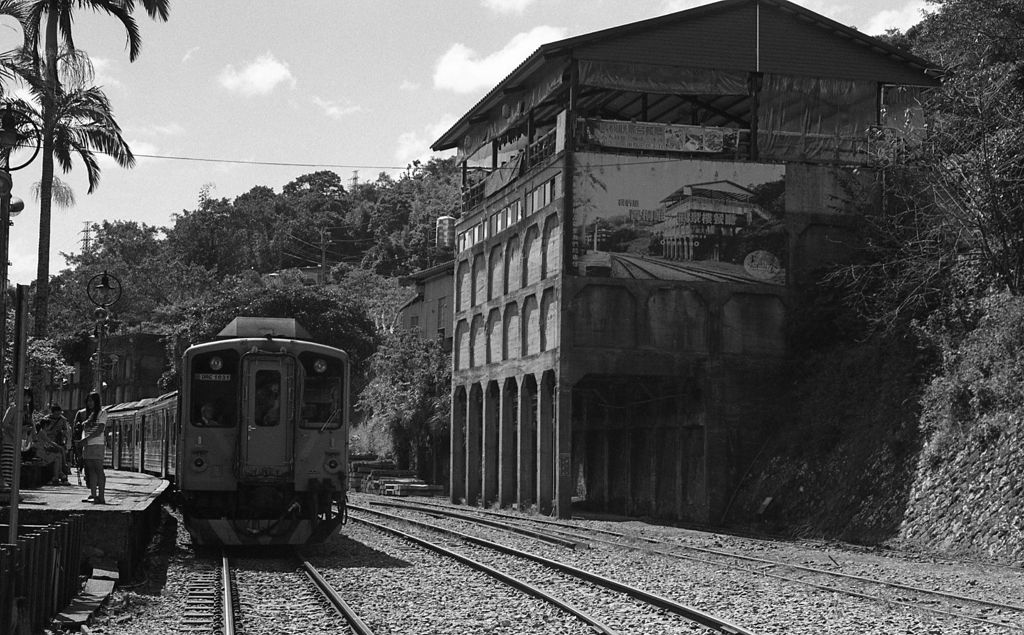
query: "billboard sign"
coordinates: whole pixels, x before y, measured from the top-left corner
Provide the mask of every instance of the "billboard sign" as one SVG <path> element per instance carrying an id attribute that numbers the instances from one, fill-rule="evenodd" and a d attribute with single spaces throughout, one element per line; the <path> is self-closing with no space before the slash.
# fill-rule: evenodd
<path id="1" fill-rule="evenodd" d="M 783 221 L 785 194 L 785 166 L 777 164 L 643 157 L 621 155 L 578 153 L 574 181 L 572 268 L 579 275 L 649 279 L 686 280 L 784 284 L 786 279 L 787 241 Z"/>

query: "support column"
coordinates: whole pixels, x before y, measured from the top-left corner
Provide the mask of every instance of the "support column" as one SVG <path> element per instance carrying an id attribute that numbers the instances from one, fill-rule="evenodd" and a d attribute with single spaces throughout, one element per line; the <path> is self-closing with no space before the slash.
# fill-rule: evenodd
<path id="1" fill-rule="evenodd" d="M 499 467 L 498 500 L 500 507 L 507 507 L 517 500 L 516 488 L 517 484 L 517 447 L 518 409 L 519 391 L 515 378 L 509 378 L 504 381 L 500 403 L 500 413 L 498 441 Z"/>
<path id="2" fill-rule="evenodd" d="M 465 497 L 466 467 L 465 433 L 467 404 L 465 387 L 459 386 L 454 389 L 452 399 L 450 439 L 450 467 L 449 480 L 450 502 L 460 505 Z"/>
<path id="3" fill-rule="evenodd" d="M 537 409 L 537 492 L 536 498 L 539 511 L 544 514 L 550 514 L 553 508 L 555 467 L 554 452 L 554 439 L 556 422 L 554 416 L 554 371 L 547 371 L 542 374 L 541 384 L 538 388 Z"/>
<path id="4" fill-rule="evenodd" d="M 465 479 L 465 501 L 467 505 L 475 505 L 479 502 L 481 485 L 481 469 L 482 449 L 481 445 L 482 417 L 482 390 L 479 384 L 475 383 L 470 387 L 466 413 L 466 435 L 465 454 L 466 458 Z"/>
<path id="5" fill-rule="evenodd" d="M 501 393 L 497 381 L 492 381 L 487 384 L 487 388 L 483 394 L 483 458 L 482 471 L 483 475 L 482 490 L 482 504 L 487 507 L 497 500 L 499 474 L 498 435 L 498 423 Z"/>
<path id="6" fill-rule="evenodd" d="M 572 496 L 574 489 L 572 466 L 572 388 L 556 380 L 555 407 L 555 423 L 554 448 L 557 459 L 557 468 L 555 484 L 555 513 L 559 519 L 569 519 L 572 514 Z"/>
<path id="7" fill-rule="evenodd" d="M 534 405 L 534 400 L 536 392 L 536 383 L 532 375 L 525 375 L 520 383 L 518 415 L 519 419 L 517 445 L 518 453 L 517 502 L 519 510 L 525 510 L 534 503 L 536 475 L 535 455 L 536 437 L 536 409 Z"/>

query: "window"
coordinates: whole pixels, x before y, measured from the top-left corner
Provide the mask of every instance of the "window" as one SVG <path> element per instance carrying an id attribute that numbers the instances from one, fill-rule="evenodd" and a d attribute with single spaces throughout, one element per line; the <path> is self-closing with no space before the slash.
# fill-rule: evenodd
<path id="1" fill-rule="evenodd" d="M 255 393 L 254 418 L 256 425 L 270 427 L 281 424 L 281 374 L 278 370 L 262 369 L 256 371 L 255 380 Z"/>
<path id="2" fill-rule="evenodd" d="M 437 323 L 441 325 L 447 324 L 451 316 L 447 314 L 448 312 L 447 301 L 447 297 L 439 297 L 437 300 L 436 312 L 437 310 Z"/>
<path id="3" fill-rule="evenodd" d="M 555 199 L 556 189 L 556 178 L 552 178 L 536 188 L 530 191 L 527 197 L 527 205 L 526 216 L 534 213 L 550 203 Z"/>
<path id="4" fill-rule="evenodd" d="M 238 356 L 234 351 L 226 350 L 197 355 L 192 361 L 191 392 L 191 411 L 184 415 L 190 418 L 192 425 L 203 427 L 233 427 L 236 421 L 235 404 L 235 396 L 238 390 Z"/>
<path id="5" fill-rule="evenodd" d="M 345 368 L 341 360 L 312 353 L 303 353 L 299 356 L 304 372 L 304 377 L 301 400 L 301 409 L 300 426 L 304 428 L 335 429 L 342 426 L 346 417 L 344 410 L 344 390 Z"/>

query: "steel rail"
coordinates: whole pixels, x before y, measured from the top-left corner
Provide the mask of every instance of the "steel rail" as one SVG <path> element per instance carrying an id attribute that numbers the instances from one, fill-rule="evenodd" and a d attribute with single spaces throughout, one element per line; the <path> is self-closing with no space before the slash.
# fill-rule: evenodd
<path id="1" fill-rule="evenodd" d="M 230 564 L 228 556 L 222 553 L 221 574 L 222 614 L 222 624 L 221 635 L 234 635 L 235 631 L 234 620 L 234 601 L 232 590 L 232 585 L 230 575 Z"/>
<path id="2" fill-rule="evenodd" d="M 603 576 L 557 561 L 480 538 L 420 521 L 373 510 L 362 510 L 370 513 L 454 536 L 471 543 L 532 561 L 603 587 L 622 593 L 673 613 L 698 624 L 728 635 L 755 635 L 754 632 L 698 609 Z M 364 518 L 359 521 L 367 522 Z"/>
<path id="3" fill-rule="evenodd" d="M 586 546 L 586 541 L 570 540 L 553 535 L 521 527 L 514 527 L 500 521 L 491 521 L 477 517 L 471 514 L 466 514 L 455 511 L 429 511 L 419 508 L 423 513 L 441 515 L 456 518 L 478 524 L 482 524 L 527 536 L 553 544 L 573 549 Z M 385 501 L 375 501 L 371 504 L 379 506 L 410 509 L 418 509 L 408 504 Z M 366 511 L 372 513 L 371 510 L 355 505 L 348 505 L 353 509 Z"/>
<path id="4" fill-rule="evenodd" d="M 608 534 L 623 539 L 636 539 L 668 548 L 641 547 L 590 536 L 589 540 L 627 549 L 658 554 L 680 559 L 728 568 L 797 584 L 829 592 L 836 592 L 858 598 L 985 624 L 1013 630 L 1020 629 L 1021 625 L 998 622 L 988 619 L 928 606 L 813 582 L 766 571 L 762 569 L 754 570 L 736 564 L 724 563 L 678 553 L 673 549 L 686 550 L 728 558 L 801 571 L 897 589 L 903 591 L 939 597 L 947 600 L 1024 613 L 1024 607 L 893 582 L 784 562 L 701 547 L 680 544 L 648 537 L 635 536 L 597 528 L 579 528 L 541 519 L 523 518 L 478 509 L 479 513 L 497 515 L 512 520 L 547 524 L 561 527 L 550 531 L 576 539 L 589 539 L 567 529 Z M 374 501 L 372 504 L 416 509 L 417 504 L 433 509 L 446 507 L 430 503 L 407 503 L 399 504 Z M 424 513 L 448 514 L 444 511 L 424 511 Z"/>
<path id="5" fill-rule="evenodd" d="M 462 555 L 436 544 L 394 528 L 362 518 L 350 516 L 351 520 L 362 523 L 398 537 L 458 561 L 478 571 L 482 572 L 526 593 L 551 604 L 572 615 L 596 629 L 604 635 L 620 635 L 615 631 L 592 616 L 561 599 L 526 582 L 510 576 L 487 565 Z"/>
<path id="6" fill-rule="evenodd" d="M 301 563 L 305 573 L 322 594 L 346 620 L 356 635 L 374 635 L 372 630 L 364 623 L 358 615 L 323 577 L 315 567 L 295 550 L 294 555 Z"/>

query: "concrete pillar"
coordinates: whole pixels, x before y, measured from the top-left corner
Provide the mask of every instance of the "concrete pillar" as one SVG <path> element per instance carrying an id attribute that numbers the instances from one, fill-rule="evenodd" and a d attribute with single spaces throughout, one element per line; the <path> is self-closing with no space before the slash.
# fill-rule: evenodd
<path id="1" fill-rule="evenodd" d="M 450 499 L 452 503 L 461 504 L 465 498 L 466 466 L 466 452 L 465 447 L 466 435 L 465 431 L 466 423 L 467 401 L 465 387 L 459 386 L 454 389 L 452 401 L 450 439 L 450 461 L 449 482 Z"/>
<path id="2" fill-rule="evenodd" d="M 539 511 L 544 514 L 550 514 L 553 509 L 553 502 L 555 487 L 554 480 L 555 474 L 554 441 L 556 421 L 554 415 L 554 371 L 545 371 L 542 375 L 541 382 L 538 388 L 537 409 L 537 492 L 536 498 Z"/>
<path id="3" fill-rule="evenodd" d="M 518 450 L 517 503 L 520 510 L 528 509 L 535 501 L 536 463 L 535 459 L 536 435 L 536 409 L 534 404 L 537 388 L 536 382 L 532 375 L 525 375 L 520 383 L 518 412 L 519 418 L 517 446 Z"/>
<path id="4" fill-rule="evenodd" d="M 554 450 L 556 458 L 555 507 L 554 511 L 558 518 L 567 519 L 571 517 L 572 511 L 572 497 L 575 487 L 572 470 L 572 387 L 564 385 L 556 379 L 555 386 L 555 421 Z"/>
<path id="5" fill-rule="evenodd" d="M 498 423 L 501 392 L 497 381 L 492 381 L 487 384 L 487 388 L 483 393 L 483 415 L 482 472 L 483 476 L 482 489 L 482 504 L 487 507 L 497 500 L 499 474 L 498 435 Z"/>
<path id="6" fill-rule="evenodd" d="M 518 413 L 519 392 L 517 383 L 515 378 L 509 378 L 504 381 L 500 403 L 498 443 L 499 465 L 498 500 L 500 507 L 506 507 L 516 501 L 518 453 L 517 443 Z"/>
<path id="7" fill-rule="evenodd" d="M 466 412 L 466 435 L 465 454 L 466 458 L 465 477 L 465 491 L 466 505 L 476 505 L 480 497 L 481 482 L 482 440 L 481 436 L 482 426 L 482 390 L 479 384 L 475 383 L 470 388 Z"/>

